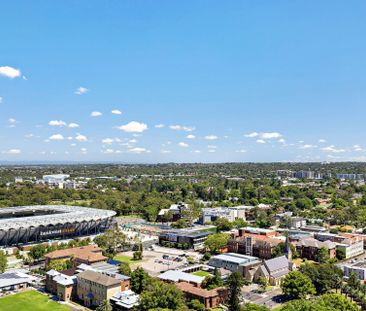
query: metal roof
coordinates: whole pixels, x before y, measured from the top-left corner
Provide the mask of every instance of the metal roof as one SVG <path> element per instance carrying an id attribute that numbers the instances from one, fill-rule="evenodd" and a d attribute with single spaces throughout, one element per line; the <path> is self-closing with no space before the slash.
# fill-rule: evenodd
<path id="1" fill-rule="evenodd" d="M 0 230 L 4 230 L 24 228 L 70 223 L 97 220 L 108 218 L 116 215 L 115 211 L 97 209 L 78 206 L 56 205 L 36 205 L 34 206 L 26 206 L 3 208 L 0 209 Z M 1 214 L 12 214 L 32 211 L 51 210 L 57 212 L 56 214 L 52 214 L 32 216 L 5 218 L 1 219 Z"/>
<path id="2" fill-rule="evenodd" d="M 204 278 L 205 277 L 198 276 L 188 273 L 177 270 L 169 270 L 159 275 L 158 278 L 169 281 L 177 282 L 182 281 L 189 282 L 193 282 L 199 284 L 203 282 Z"/>

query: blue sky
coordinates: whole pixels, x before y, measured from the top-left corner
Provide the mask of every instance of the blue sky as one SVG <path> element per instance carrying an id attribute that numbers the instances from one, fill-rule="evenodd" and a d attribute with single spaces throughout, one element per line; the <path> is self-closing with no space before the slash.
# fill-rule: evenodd
<path id="1" fill-rule="evenodd" d="M 366 20 L 364 16 L 366 5 L 363 1 L 179 1 L 6 1 L 0 5 L 0 160 L 163 162 L 287 161 L 321 161 L 366 160 L 365 122 L 366 100 Z"/>

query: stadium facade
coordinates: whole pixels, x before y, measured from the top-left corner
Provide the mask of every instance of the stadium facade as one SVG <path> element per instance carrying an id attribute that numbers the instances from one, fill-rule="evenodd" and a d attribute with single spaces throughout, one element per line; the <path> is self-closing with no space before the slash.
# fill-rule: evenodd
<path id="1" fill-rule="evenodd" d="M 75 206 L 53 205 L 43 205 L 41 206 L 27 206 L 4 208 L 0 208 L 0 246 L 10 246 L 41 242 L 62 239 L 69 239 L 78 237 L 98 234 L 116 225 L 116 221 L 112 218 L 117 214 L 113 211 Z"/>

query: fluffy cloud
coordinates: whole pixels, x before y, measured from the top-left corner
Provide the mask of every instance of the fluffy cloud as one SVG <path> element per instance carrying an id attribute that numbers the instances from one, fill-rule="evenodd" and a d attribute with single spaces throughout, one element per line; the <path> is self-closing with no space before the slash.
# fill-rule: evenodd
<path id="1" fill-rule="evenodd" d="M 169 125 L 170 129 L 179 131 L 183 131 L 190 132 L 195 130 L 195 127 L 184 126 L 180 125 L 171 125 L 170 127 Z"/>
<path id="2" fill-rule="evenodd" d="M 87 93 L 87 92 L 90 90 L 85 87 L 80 87 L 78 88 L 74 91 L 74 94 L 78 95 L 82 95 Z"/>
<path id="3" fill-rule="evenodd" d="M 138 147 L 134 147 L 136 148 L 132 148 L 128 150 L 128 152 L 133 153 L 138 153 L 136 154 L 144 153 L 148 153 L 151 151 L 146 149 L 147 148 Z"/>
<path id="4" fill-rule="evenodd" d="M 254 138 L 258 136 L 260 134 L 256 132 L 252 132 L 252 133 L 245 134 L 244 136 L 250 138 Z"/>
<path id="5" fill-rule="evenodd" d="M 338 153 L 342 153 L 347 151 L 344 149 L 339 149 L 335 148 L 335 146 L 333 145 L 328 146 L 321 149 L 324 151 L 327 152 Z"/>
<path id="6" fill-rule="evenodd" d="M 315 148 L 318 146 L 309 144 L 305 144 L 303 145 L 302 145 L 298 148 L 303 149 L 310 149 Z"/>
<path id="7" fill-rule="evenodd" d="M 244 149 L 240 149 L 240 150 L 235 151 L 238 153 L 244 153 L 248 152 Z"/>
<path id="8" fill-rule="evenodd" d="M 194 135 L 190 134 L 185 137 L 188 139 L 194 139 L 197 137 Z"/>
<path id="9" fill-rule="evenodd" d="M 169 150 L 161 150 L 162 155 L 163 154 L 168 154 L 172 152 Z"/>
<path id="10" fill-rule="evenodd" d="M 83 135 L 79 134 L 77 134 L 77 137 L 76 135 L 75 139 L 80 142 L 84 142 L 88 141 L 87 137 Z"/>
<path id="11" fill-rule="evenodd" d="M 363 151 L 364 150 L 360 145 L 356 144 L 357 145 L 353 145 L 353 150 L 356 151 Z"/>
<path id="12" fill-rule="evenodd" d="M 19 149 L 9 149 L 9 150 L 2 152 L 6 154 L 16 155 L 21 153 L 21 150 Z"/>
<path id="13" fill-rule="evenodd" d="M 18 121 L 14 118 L 9 118 L 8 121 L 9 122 L 11 127 L 14 127 L 17 122 Z"/>
<path id="14" fill-rule="evenodd" d="M 255 138 L 257 137 L 261 139 L 261 140 L 265 140 L 278 139 L 282 138 L 282 136 L 280 133 L 276 132 L 260 132 L 262 133 L 255 132 L 251 132 L 253 133 L 246 134 L 243 136 L 250 138 Z"/>
<path id="15" fill-rule="evenodd" d="M 163 124 L 159 124 L 155 125 L 155 128 L 163 128 L 166 126 Z"/>
<path id="16" fill-rule="evenodd" d="M 90 116 L 93 117 L 98 117 L 102 116 L 102 113 L 98 111 L 95 111 L 91 112 Z"/>
<path id="17" fill-rule="evenodd" d="M 327 141 L 324 139 L 319 139 L 318 142 L 321 143 L 325 143 Z"/>
<path id="18" fill-rule="evenodd" d="M 1 67 L 0 68 L 0 75 L 11 79 L 16 78 L 21 76 L 21 71 L 18 69 L 8 66 L 3 66 Z"/>
<path id="19" fill-rule="evenodd" d="M 72 123 L 68 124 L 68 127 L 71 128 L 78 128 L 79 126 L 79 124 L 75 123 Z"/>
<path id="20" fill-rule="evenodd" d="M 261 139 L 256 140 L 256 142 L 260 144 L 265 144 L 266 143 L 265 140 Z"/>
<path id="21" fill-rule="evenodd" d="M 106 138 L 102 140 L 102 143 L 105 144 L 111 144 L 115 141 L 111 138 Z"/>
<path id="22" fill-rule="evenodd" d="M 120 110 L 116 109 L 115 109 L 111 111 L 112 114 L 117 115 L 121 115 L 122 113 Z"/>
<path id="23" fill-rule="evenodd" d="M 49 138 L 49 140 L 54 141 L 59 141 L 64 140 L 64 136 L 61 134 L 53 134 L 55 135 L 51 135 Z"/>
<path id="24" fill-rule="evenodd" d="M 204 137 L 206 140 L 216 140 L 219 138 L 215 135 L 208 135 Z"/>
<path id="25" fill-rule="evenodd" d="M 127 124 L 118 127 L 118 129 L 130 133 L 141 133 L 148 129 L 148 128 L 147 124 L 134 121 L 132 121 Z"/>
<path id="26" fill-rule="evenodd" d="M 65 122 L 61 120 L 52 120 L 48 122 L 48 125 L 51 126 L 65 126 L 67 125 L 66 122 Z"/>
<path id="27" fill-rule="evenodd" d="M 0 97 L 0 104 L 3 103 L 3 97 Z"/>
<path id="28" fill-rule="evenodd" d="M 179 146 L 185 148 L 190 146 L 186 143 L 184 142 L 179 142 L 178 145 Z"/>

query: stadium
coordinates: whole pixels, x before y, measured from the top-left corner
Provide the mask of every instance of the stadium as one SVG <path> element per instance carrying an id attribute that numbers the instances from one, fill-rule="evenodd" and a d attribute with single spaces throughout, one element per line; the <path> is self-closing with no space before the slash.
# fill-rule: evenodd
<path id="1" fill-rule="evenodd" d="M 82 236 L 93 235 L 103 232 L 117 223 L 113 218 L 116 214 L 114 211 L 89 208 L 77 206 L 53 205 L 43 205 L 41 206 L 27 206 L 4 208 L 0 208 L 0 246 L 9 246 L 40 242 L 61 239 L 68 239 Z"/>

